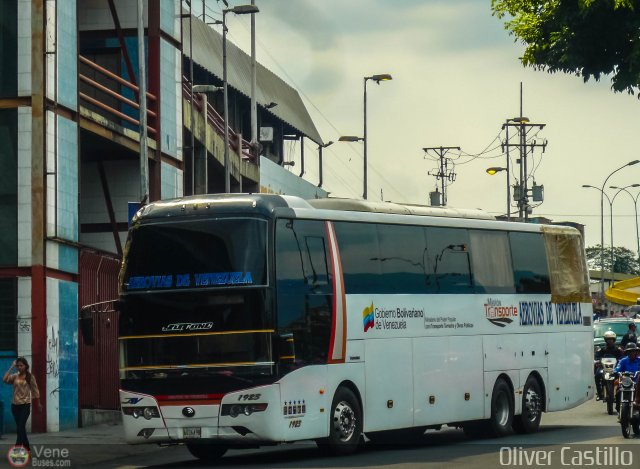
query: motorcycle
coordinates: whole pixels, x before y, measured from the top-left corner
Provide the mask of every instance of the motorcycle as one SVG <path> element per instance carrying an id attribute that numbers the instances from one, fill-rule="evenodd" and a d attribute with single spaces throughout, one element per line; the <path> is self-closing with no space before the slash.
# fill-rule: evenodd
<path id="1" fill-rule="evenodd" d="M 603 401 L 606 402 L 608 415 L 612 415 L 614 414 L 615 388 L 615 375 L 613 371 L 617 363 L 617 359 L 614 357 L 604 357 L 601 359 L 601 363 L 603 370 L 603 385 L 604 397 Z"/>
<path id="2" fill-rule="evenodd" d="M 640 409 L 634 405 L 637 379 L 637 373 L 624 372 L 619 375 L 620 406 L 619 413 L 619 418 L 623 437 L 627 439 L 630 438 L 630 432 L 632 428 L 635 435 L 640 435 Z"/>

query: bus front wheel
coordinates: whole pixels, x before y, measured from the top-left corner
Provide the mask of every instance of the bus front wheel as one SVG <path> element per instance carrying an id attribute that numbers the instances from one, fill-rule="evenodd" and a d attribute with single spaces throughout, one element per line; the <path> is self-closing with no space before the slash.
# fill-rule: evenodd
<path id="1" fill-rule="evenodd" d="M 222 445 L 214 444 L 205 444 L 187 443 L 186 446 L 190 453 L 195 457 L 205 462 L 213 463 L 219 460 L 227 452 L 227 447 Z"/>
<path id="2" fill-rule="evenodd" d="M 363 422 L 361 407 L 357 398 L 351 390 L 345 387 L 339 387 L 335 394 L 331 406 L 329 426 L 329 437 L 317 441 L 318 446 L 322 449 L 334 455 L 348 455 L 357 451 L 362 440 Z"/>

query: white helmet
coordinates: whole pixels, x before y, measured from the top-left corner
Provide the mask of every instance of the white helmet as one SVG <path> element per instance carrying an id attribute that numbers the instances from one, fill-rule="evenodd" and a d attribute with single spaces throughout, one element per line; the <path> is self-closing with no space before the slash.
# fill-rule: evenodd
<path id="1" fill-rule="evenodd" d="M 617 337 L 615 332 L 611 330 L 609 330 L 604 333 L 603 337 L 606 342 L 607 339 L 611 339 L 615 340 L 616 338 Z"/>

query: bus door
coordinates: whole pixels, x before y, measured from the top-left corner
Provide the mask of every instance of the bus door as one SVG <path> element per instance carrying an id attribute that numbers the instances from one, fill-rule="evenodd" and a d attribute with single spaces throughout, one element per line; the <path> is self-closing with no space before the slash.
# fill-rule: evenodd
<path id="1" fill-rule="evenodd" d="M 329 351 L 332 331 L 333 291 L 333 281 L 330 264 L 330 250 L 325 221 L 289 219 L 279 219 L 276 223 L 275 248 L 277 320 L 278 347 L 276 358 L 279 367 L 281 394 L 285 416 L 285 440 L 298 440 L 328 432 L 326 414 L 308 412 L 307 409 L 327 408 L 331 403 L 328 396 L 319 394 L 319 389 L 325 389 L 327 373 L 326 365 L 329 360 Z M 289 414 L 289 410 L 294 408 L 296 412 Z"/>

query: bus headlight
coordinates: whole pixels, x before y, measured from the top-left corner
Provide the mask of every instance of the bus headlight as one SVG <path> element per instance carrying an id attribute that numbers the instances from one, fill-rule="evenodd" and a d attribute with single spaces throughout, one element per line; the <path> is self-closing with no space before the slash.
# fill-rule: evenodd
<path id="1" fill-rule="evenodd" d="M 234 418 L 238 416 L 243 410 L 241 405 L 233 405 L 229 410 L 229 415 Z"/>
<path id="2" fill-rule="evenodd" d="M 159 413 L 157 408 L 155 407 L 145 407 L 143 411 L 143 415 L 145 419 L 149 420 L 152 418 L 157 418 L 159 417 Z"/>
<path id="3" fill-rule="evenodd" d="M 143 417 L 148 420 L 155 418 L 159 418 L 160 416 L 158 408 L 153 406 L 145 407 L 137 407 L 125 406 L 127 407 L 122 407 L 122 411 L 125 415 L 129 415 L 135 418 Z"/>
<path id="4" fill-rule="evenodd" d="M 221 416 L 229 416 L 235 418 L 241 414 L 248 416 L 256 412 L 262 412 L 266 410 L 269 404 L 265 403 L 255 403 L 253 404 L 223 404 L 221 407 Z"/>

